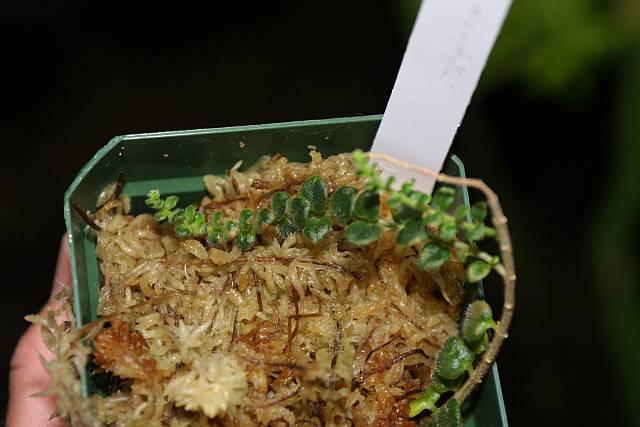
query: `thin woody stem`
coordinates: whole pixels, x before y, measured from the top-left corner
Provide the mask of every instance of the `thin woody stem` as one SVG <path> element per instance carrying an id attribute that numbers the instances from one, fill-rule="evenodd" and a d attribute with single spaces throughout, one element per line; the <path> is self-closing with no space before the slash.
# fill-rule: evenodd
<path id="1" fill-rule="evenodd" d="M 477 189 L 485 195 L 487 203 L 490 209 L 492 222 L 496 230 L 496 237 L 498 241 L 504 270 L 498 270 L 503 280 L 504 287 L 503 306 L 500 320 L 494 337 L 467 380 L 455 393 L 453 397 L 460 402 L 464 401 L 476 386 L 480 384 L 493 363 L 503 342 L 508 336 L 508 331 L 512 318 L 515 305 L 515 286 L 516 278 L 513 251 L 507 221 L 495 192 L 479 179 L 461 178 L 435 172 L 429 169 L 412 164 L 392 157 L 385 154 L 368 152 L 369 158 L 392 164 L 434 178 L 439 182 L 460 186 L 465 186 Z"/>

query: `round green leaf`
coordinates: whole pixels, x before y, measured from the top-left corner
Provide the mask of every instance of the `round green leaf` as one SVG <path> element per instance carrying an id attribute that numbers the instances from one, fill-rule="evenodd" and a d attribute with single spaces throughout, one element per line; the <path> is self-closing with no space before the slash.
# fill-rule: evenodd
<path id="1" fill-rule="evenodd" d="M 413 188 L 415 184 L 415 181 L 416 180 L 412 179 L 408 181 L 403 182 L 401 186 L 400 192 L 408 196 L 409 195 L 413 192 Z"/>
<path id="2" fill-rule="evenodd" d="M 463 423 L 460 406 L 459 402 L 455 399 L 451 398 L 440 408 L 434 412 L 427 422 L 426 425 L 430 427 L 462 427 Z"/>
<path id="3" fill-rule="evenodd" d="M 467 344 L 472 345 L 476 344 L 484 339 L 488 330 L 497 327 L 492 316 L 492 309 L 486 301 L 480 300 L 470 304 L 465 311 L 461 329 L 461 335 Z"/>
<path id="4" fill-rule="evenodd" d="M 238 224 L 234 221 L 232 220 L 228 220 L 224 223 L 223 228 L 223 233 L 225 241 L 229 241 L 231 239 L 232 235 L 237 228 L 238 228 Z"/>
<path id="5" fill-rule="evenodd" d="M 214 211 L 211 216 L 211 224 L 221 227 L 223 226 L 222 217 L 223 219 L 223 212 L 221 211 Z"/>
<path id="6" fill-rule="evenodd" d="M 455 213 L 455 219 L 457 223 L 460 223 L 466 220 L 469 210 L 466 205 L 461 205 L 456 208 Z"/>
<path id="7" fill-rule="evenodd" d="M 247 251 L 252 248 L 256 241 L 256 235 L 249 233 L 241 233 L 236 236 L 235 243 L 242 252 Z"/>
<path id="8" fill-rule="evenodd" d="M 414 219 L 405 223 L 403 227 L 399 231 L 396 236 L 396 243 L 400 245 L 412 245 L 420 242 L 426 240 L 428 236 L 424 225 L 420 219 Z"/>
<path id="9" fill-rule="evenodd" d="M 430 195 L 419 191 L 415 191 L 411 193 L 410 198 L 411 198 L 413 202 L 415 207 L 423 211 L 431 199 Z"/>
<path id="10" fill-rule="evenodd" d="M 310 202 L 303 198 L 299 197 L 295 197 L 290 200 L 289 207 L 289 214 L 288 216 L 291 224 L 295 230 L 302 230 L 307 219 L 309 215 L 310 206 Z"/>
<path id="11" fill-rule="evenodd" d="M 308 200 L 310 203 L 310 211 L 317 214 L 322 214 L 326 208 L 327 198 L 327 191 L 326 184 L 322 178 L 318 176 L 312 176 L 307 178 L 303 184 L 301 190 L 301 196 Z"/>
<path id="12" fill-rule="evenodd" d="M 491 270 L 491 266 L 487 263 L 483 261 L 479 260 L 475 260 L 467 267 L 466 271 L 466 275 L 467 281 L 471 283 L 475 283 L 481 280 L 488 275 Z"/>
<path id="13" fill-rule="evenodd" d="M 331 229 L 333 224 L 331 220 L 324 217 L 320 218 L 316 217 L 309 217 L 306 222 L 303 230 L 303 234 L 310 242 L 316 243 L 323 239 L 326 235 Z"/>
<path id="14" fill-rule="evenodd" d="M 439 245 L 438 243 L 430 242 L 424 246 L 418 258 L 418 264 L 422 270 L 433 270 L 438 268 L 450 258 L 451 254 L 450 250 Z"/>
<path id="15" fill-rule="evenodd" d="M 224 235 L 223 232 L 222 228 L 209 228 L 207 232 L 207 244 L 211 246 L 218 246 L 222 244 L 222 240 Z"/>
<path id="16" fill-rule="evenodd" d="M 204 214 L 200 212 L 196 212 L 193 219 L 192 223 L 190 225 L 191 234 L 195 237 L 204 235 L 206 232 L 206 218 Z"/>
<path id="17" fill-rule="evenodd" d="M 378 220 L 380 205 L 380 196 L 378 192 L 374 190 L 367 190 L 360 194 L 356 201 L 354 212 L 355 216 L 373 223 Z"/>
<path id="18" fill-rule="evenodd" d="M 176 237 L 181 238 L 185 238 L 189 236 L 190 235 L 190 231 L 188 227 L 184 224 L 180 223 L 182 224 L 176 224 L 175 229 L 175 231 Z"/>
<path id="19" fill-rule="evenodd" d="M 252 231 L 253 226 L 252 222 L 255 212 L 250 209 L 243 209 L 240 213 L 239 217 L 239 221 L 238 225 L 240 233 L 248 233 Z"/>
<path id="20" fill-rule="evenodd" d="M 453 380 L 448 380 L 441 377 L 434 372 L 432 375 L 431 384 L 428 386 L 440 394 L 443 394 L 449 391 L 453 391 L 458 389 L 462 383 L 462 379 L 458 378 Z"/>
<path id="21" fill-rule="evenodd" d="M 273 212 L 268 208 L 263 208 L 258 211 L 256 222 L 256 229 L 257 233 L 261 233 L 264 226 L 272 223 L 274 219 Z"/>
<path id="22" fill-rule="evenodd" d="M 401 201 L 396 198 L 395 199 L 393 195 L 389 198 L 388 202 L 391 212 L 395 222 L 401 224 L 406 222 L 410 220 L 413 220 L 421 218 L 422 213 L 419 209 L 412 207 Z"/>
<path id="23" fill-rule="evenodd" d="M 276 224 L 276 230 L 278 234 L 279 237 L 284 239 L 294 232 L 296 231 L 295 228 L 287 218 L 286 218 L 281 221 L 277 223 Z"/>
<path id="24" fill-rule="evenodd" d="M 194 220 L 196 213 L 196 209 L 194 205 L 188 205 L 184 210 L 184 214 L 183 219 L 187 224 L 192 222 Z"/>
<path id="25" fill-rule="evenodd" d="M 224 226 L 222 219 L 224 214 L 220 211 L 214 211 L 212 215 L 209 223 L 206 227 L 207 237 L 207 243 L 212 246 L 218 246 L 222 244 L 225 239 Z"/>
<path id="26" fill-rule="evenodd" d="M 445 217 L 445 214 L 441 211 L 435 211 L 427 215 L 424 219 L 426 224 L 433 227 L 438 228 L 439 228 L 443 221 Z"/>
<path id="27" fill-rule="evenodd" d="M 467 236 L 468 240 L 473 241 L 478 241 L 483 239 L 485 235 L 485 227 L 483 224 L 479 223 L 467 230 Z"/>
<path id="28" fill-rule="evenodd" d="M 272 201 L 271 201 L 273 213 L 274 216 L 277 221 L 281 220 L 285 215 L 288 201 L 290 197 L 288 193 L 280 191 L 282 192 L 276 192 L 272 197 Z"/>
<path id="29" fill-rule="evenodd" d="M 475 222 L 484 223 L 485 220 L 487 216 L 487 203 L 483 201 L 475 203 L 474 204 L 471 209 L 471 215 L 472 217 Z"/>
<path id="30" fill-rule="evenodd" d="M 471 248 L 468 245 L 464 244 L 463 246 L 456 246 L 456 249 L 455 254 L 457 259 L 463 263 L 465 263 L 470 253 Z"/>
<path id="31" fill-rule="evenodd" d="M 159 209 L 164 206 L 164 201 L 160 198 L 160 194 L 159 190 L 155 189 L 152 189 L 154 190 L 150 190 L 147 194 L 147 197 L 145 201 L 145 204 L 149 207 L 153 209 Z"/>
<path id="32" fill-rule="evenodd" d="M 377 224 L 373 224 L 362 221 L 355 221 L 346 228 L 345 239 L 350 243 L 357 246 L 364 246 L 378 239 L 381 234 L 381 229 Z"/>
<path id="33" fill-rule="evenodd" d="M 342 186 L 333 193 L 331 200 L 331 208 L 334 216 L 339 224 L 347 224 L 352 217 L 357 195 L 357 191 L 354 187 Z"/>
<path id="34" fill-rule="evenodd" d="M 445 211 L 453 204 L 456 192 L 454 188 L 445 186 L 437 189 L 434 195 L 432 201 L 432 205 L 436 208 Z"/>
<path id="35" fill-rule="evenodd" d="M 485 237 L 488 237 L 492 238 L 496 236 L 496 231 L 494 228 L 487 226 L 483 226 L 484 232 Z"/>
<path id="36" fill-rule="evenodd" d="M 454 220 L 451 219 L 448 221 L 445 219 L 442 223 L 439 228 L 439 235 L 441 239 L 446 241 L 450 241 L 454 240 L 457 234 L 457 225 Z"/>
<path id="37" fill-rule="evenodd" d="M 409 417 L 414 417 L 418 415 L 425 410 L 428 410 L 432 412 L 436 409 L 436 404 L 442 394 L 439 393 L 431 387 L 428 387 L 425 391 L 422 396 L 417 399 L 410 402 L 409 407 Z"/>
<path id="38" fill-rule="evenodd" d="M 165 201 L 164 206 L 167 209 L 171 209 L 175 208 L 179 200 L 179 199 L 177 196 L 173 195 L 169 196 L 168 196 Z"/>
<path id="39" fill-rule="evenodd" d="M 437 356 L 435 373 L 446 380 L 452 380 L 456 379 L 472 368 L 475 355 L 467 346 L 461 337 L 456 336 L 448 338 L 442 349 Z"/>

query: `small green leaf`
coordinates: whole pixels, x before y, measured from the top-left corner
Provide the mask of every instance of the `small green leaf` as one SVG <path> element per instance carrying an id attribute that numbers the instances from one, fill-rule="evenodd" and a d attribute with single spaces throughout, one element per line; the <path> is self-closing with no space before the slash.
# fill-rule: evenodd
<path id="1" fill-rule="evenodd" d="M 380 196 L 378 192 L 374 190 L 367 190 L 360 194 L 356 201 L 354 212 L 355 216 L 373 223 L 378 220 L 380 205 Z"/>
<path id="2" fill-rule="evenodd" d="M 384 190 L 387 191 L 392 191 L 392 188 L 394 183 L 396 179 L 394 176 L 389 176 L 385 182 L 384 186 Z"/>
<path id="3" fill-rule="evenodd" d="M 440 397 L 441 397 L 441 393 L 438 393 L 433 387 L 428 387 L 422 395 L 418 399 L 414 400 L 409 403 L 409 417 L 414 417 L 418 415 L 425 410 L 428 410 L 432 412 L 436 410 L 436 404 Z"/>
<path id="4" fill-rule="evenodd" d="M 491 270 L 491 266 L 487 263 L 481 260 L 475 260 L 467 267 L 466 272 L 466 278 L 469 283 L 475 283 L 481 280 L 488 275 Z"/>
<path id="5" fill-rule="evenodd" d="M 413 192 L 413 188 L 415 184 L 415 179 L 410 179 L 412 180 L 406 181 L 401 185 L 401 187 L 400 192 L 407 196 L 411 194 Z"/>
<path id="6" fill-rule="evenodd" d="M 307 220 L 303 229 L 303 233 L 306 238 L 313 243 L 316 243 L 323 239 L 326 235 L 332 228 L 332 221 L 329 219 L 324 217 L 320 218 L 316 217 L 309 217 Z"/>
<path id="7" fill-rule="evenodd" d="M 211 216 L 211 224 L 217 226 L 222 227 L 223 225 L 222 219 L 223 217 L 223 212 L 221 211 L 214 211 Z"/>
<path id="8" fill-rule="evenodd" d="M 463 423 L 460 406 L 459 402 L 455 399 L 451 398 L 440 408 L 435 411 L 421 426 L 434 427 L 462 427 Z"/>
<path id="9" fill-rule="evenodd" d="M 422 211 L 424 211 L 427 205 L 430 201 L 432 197 L 428 194 L 422 192 L 416 191 L 414 191 L 410 196 L 410 197 L 413 202 L 414 206 L 418 209 Z"/>
<path id="10" fill-rule="evenodd" d="M 194 216 L 193 220 L 190 226 L 191 233 L 194 237 L 203 236 L 206 232 L 206 218 L 204 214 L 205 213 L 197 212 Z"/>
<path id="11" fill-rule="evenodd" d="M 357 194 L 357 190 L 352 187 L 344 186 L 337 189 L 333 194 L 331 200 L 331 209 L 338 223 L 343 225 L 348 223 L 352 216 L 355 205 Z"/>
<path id="12" fill-rule="evenodd" d="M 475 203 L 474 204 L 471 209 L 471 215 L 474 221 L 480 223 L 484 223 L 487 216 L 487 203 L 483 201 Z"/>
<path id="13" fill-rule="evenodd" d="M 265 225 L 269 225 L 273 222 L 274 218 L 273 212 L 268 208 L 263 208 L 258 211 L 256 222 L 256 229 L 257 233 L 261 233 Z"/>
<path id="14" fill-rule="evenodd" d="M 276 224 L 276 230 L 278 234 L 279 237 L 283 239 L 287 237 L 291 234 L 296 231 L 294 227 L 289 220 L 285 218 L 281 221 L 277 223 Z"/>
<path id="15" fill-rule="evenodd" d="M 162 208 L 154 213 L 154 218 L 159 222 L 165 221 L 165 220 L 170 222 L 171 223 L 173 222 L 180 211 L 179 210 L 173 211 L 168 210 L 163 208 Z"/>
<path id="16" fill-rule="evenodd" d="M 251 233 L 245 233 L 241 232 L 236 236 L 235 243 L 242 252 L 247 251 L 252 248 L 256 241 L 256 235 Z"/>
<path id="17" fill-rule="evenodd" d="M 182 217 L 178 219 L 188 226 L 190 224 L 194 221 L 196 214 L 196 209 L 194 205 L 190 205 L 186 207 L 182 213 Z"/>
<path id="18" fill-rule="evenodd" d="M 360 149 L 357 149 L 352 152 L 352 158 L 353 162 L 356 167 L 357 170 L 368 167 L 369 166 L 368 159 L 364 152 Z"/>
<path id="19" fill-rule="evenodd" d="M 175 208 L 179 200 L 179 199 L 177 196 L 173 195 L 169 196 L 165 199 L 164 207 L 167 209 L 171 209 Z"/>
<path id="20" fill-rule="evenodd" d="M 225 241 L 227 241 L 231 240 L 232 236 L 236 229 L 237 229 L 238 225 L 235 221 L 231 220 L 227 220 L 224 224 L 223 229 L 223 234 Z"/>
<path id="21" fill-rule="evenodd" d="M 458 378 L 466 372 L 470 371 L 473 367 L 473 362 L 475 358 L 475 354 L 468 348 L 462 338 L 458 336 L 453 336 L 448 338 L 443 347 L 437 356 L 435 373 L 446 380 L 454 380 Z"/>
<path id="22" fill-rule="evenodd" d="M 303 198 L 299 197 L 295 197 L 290 200 L 289 207 L 289 219 L 291 224 L 295 230 L 302 230 L 307 219 L 309 214 L 310 206 L 310 202 Z"/>
<path id="23" fill-rule="evenodd" d="M 483 239 L 485 235 L 485 227 L 483 224 L 479 223 L 471 228 L 466 232 L 468 240 L 473 241 L 478 241 Z"/>
<path id="24" fill-rule="evenodd" d="M 463 263 L 465 263 L 467 258 L 470 254 L 470 248 L 468 245 L 464 244 L 465 245 L 456 245 L 456 249 L 455 254 L 457 259 L 461 261 Z"/>
<path id="25" fill-rule="evenodd" d="M 364 246 L 378 239 L 381 234 L 381 228 L 377 225 L 358 220 L 352 223 L 346 228 L 345 239 L 350 243 L 356 246 Z"/>
<path id="26" fill-rule="evenodd" d="M 223 213 L 220 211 L 214 211 L 211 216 L 210 221 L 206 228 L 207 232 L 207 243 L 212 246 L 217 246 L 221 245 L 224 237 L 224 225 L 222 221 Z"/>
<path id="27" fill-rule="evenodd" d="M 395 221 L 400 224 L 404 223 L 410 220 L 417 219 L 421 218 L 422 211 L 416 208 L 410 206 L 394 197 L 394 195 L 400 195 L 397 193 L 392 194 L 387 202 L 390 208 L 393 217 Z"/>
<path id="28" fill-rule="evenodd" d="M 285 217 L 287 205 L 290 197 L 287 192 L 276 192 L 272 197 L 272 202 L 271 200 L 272 206 L 273 214 L 276 221 L 279 221 Z"/>
<path id="29" fill-rule="evenodd" d="M 456 192 L 454 188 L 445 186 L 437 189 L 433 197 L 432 204 L 435 208 L 445 211 L 453 204 Z"/>
<path id="30" fill-rule="evenodd" d="M 466 205 L 461 205 L 456 208 L 455 215 L 455 219 L 457 223 L 460 223 L 466 220 L 469 210 Z"/>
<path id="31" fill-rule="evenodd" d="M 175 222 L 177 217 L 181 213 L 182 209 L 174 209 L 176 206 L 179 200 L 177 196 L 168 196 L 164 201 L 160 196 L 160 192 L 157 190 L 150 190 L 144 203 L 151 208 L 156 210 L 154 217 L 158 222 L 167 221 L 171 223 Z"/>
<path id="32" fill-rule="evenodd" d="M 446 218 L 440 226 L 439 231 L 439 235 L 441 239 L 446 241 L 450 241 L 454 240 L 457 234 L 457 225 L 452 218 L 449 222 Z"/>
<path id="33" fill-rule="evenodd" d="M 489 329 L 495 329 L 497 326 L 492 316 L 492 311 L 487 301 L 479 300 L 472 303 L 466 308 L 461 328 L 461 336 L 469 346 L 475 348 L 476 352 L 483 350 L 482 345 L 478 349 L 478 344 L 485 340 Z"/>
<path id="34" fill-rule="evenodd" d="M 163 207 L 164 207 L 164 201 L 160 198 L 160 194 L 159 190 L 155 189 L 148 191 L 147 197 L 145 201 L 145 204 L 149 207 L 155 209 L 159 209 Z"/>
<path id="35" fill-rule="evenodd" d="M 420 219 L 412 219 L 405 223 L 396 236 L 396 243 L 399 245 L 412 245 L 420 242 L 426 240 L 428 236 L 424 225 Z"/>
<path id="36" fill-rule="evenodd" d="M 448 380 L 441 377 L 434 372 L 432 375 L 432 381 L 428 388 L 433 388 L 437 393 L 443 394 L 449 391 L 454 391 L 458 389 L 461 385 L 463 381 L 461 377 L 453 380 Z"/>
<path id="37" fill-rule="evenodd" d="M 222 244 L 222 239 L 224 235 L 222 229 L 216 229 L 210 228 L 207 233 L 207 244 L 211 246 L 218 246 Z"/>
<path id="38" fill-rule="evenodd" d="M 185 238 L 189 236 L 190 235 L 190 231 L 187 225 L 180 223 L 182 224 L 176 224 L 175 229 L 175 231 L 176 237 L 181 238 Z"/>
<path id="39" fill-rule="evenodd" d="M 422 270 L 433 270 L 438 268 L 450 258 L 451 254 L 450 250 L 434 242 L 430 242 L 424 246 L 418 258 L 418 264 Z"/>
<path id="40" fill-rule="evenodd" d="M 425 217 L 424 220 L 426 224 L 435 228 L 439 228 L 445 217 L 444 218 L 444 213 L 441 211 L 434 211 Z"/>
<path id="41" fill-rule="evenodd" d="M 240 213 L 239 218 L 238 227 L 240 233 L 249 233 L 252 231 L 253 227 L 252 221 L 255 213 L 252 209 L 243 209 Z"/>
<path id="42" fill-rule="evenodd" d="M 484 230 L 485 237 L 487 237 L 492 238 L 496 236 L 496 231 L 494 228 L 487 226 L 483 226 Z"/>
<path id="43" fill-rule="evenodd" d="M 310 211 L 317 214 L 322 214 L 326 208 L 327 198 L 327 188 L 326 184 L 322 178 L 318 176 L 312 176 L 307 178 L 303 184 L 301 190 L 301 196 L 310 202 Z"/>

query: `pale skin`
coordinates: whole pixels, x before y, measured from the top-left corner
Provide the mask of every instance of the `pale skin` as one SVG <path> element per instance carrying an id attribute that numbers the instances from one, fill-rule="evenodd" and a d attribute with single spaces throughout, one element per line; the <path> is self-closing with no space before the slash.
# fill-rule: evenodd
<path id="1" fill-rule="evenodd" d="M 49 360 L 53 357 L 41 339 L 40 326 L 32 324 L 22 336 L 19 341 L 12 358 L 9 379 L 9 398 L 6 423 L 8 427 L 32 427 L 36 426 L 55 427 L 61 427 L 65 425 L 58 419 L 49 420 L 55 409 L 55 397 L 39 398 L 32 395 L 48 388 L 49 384 L 49 376 L 40 361 L 39 354 Z M 66 235 L 62 238 L 52 288 L 52 296 L 71 284 L 71 278 L 68 241 Z M 41 314 L 51 307 L 53 303 L 50 299 L 41 310 Z"/>

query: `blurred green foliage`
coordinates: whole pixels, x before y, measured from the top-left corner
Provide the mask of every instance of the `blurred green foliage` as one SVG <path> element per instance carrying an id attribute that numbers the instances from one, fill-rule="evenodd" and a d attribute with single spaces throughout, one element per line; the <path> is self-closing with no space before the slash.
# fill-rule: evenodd
<path id="1" fill-rule="evenodd" d="M 480 90 L 490 90 L 505 84 L 520 83 L 533 93 L 540 95 L 566 95 L 570 98 L 576 98 L 588 92 L 596 79 L 601 67 L 623 52 L 637 34 L 637 30 L 640 25 L 640 2 L 633 0 L 515 0 L 485 69 Z M 401 20 L 401 26 L 408 36 L 420 4 L 420 0 L 402 0 L 397 3 L 396 13 Z"/>

